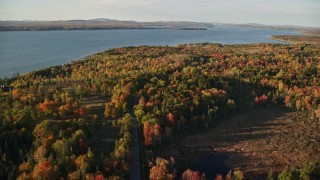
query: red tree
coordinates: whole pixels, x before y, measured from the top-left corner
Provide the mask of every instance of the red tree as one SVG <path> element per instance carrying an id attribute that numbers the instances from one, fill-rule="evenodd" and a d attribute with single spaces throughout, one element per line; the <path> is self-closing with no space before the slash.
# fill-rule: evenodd
<path id="1" fill-rule="evenodd" d="M 175 122 L 175 118 L 173 114 L 172 113 L 168 113 L 167 118 L 171 123 L 174 123 Z"/>
<path id="2" fill-rule="evenodd" d="M 56 108 L 56 103 L 53 101 L 48 101 L 50 100 L 46 98 L 44 102 L 40 104 L 40 108 L 44 113 L 49 114 L 54 112 Z"/>
<path id="3" fill-rule="evenodd" d="M 144 124 L 144 131 L 145 145 L 152 145 L 153 141 L 152 134 L 153 136 L 153 129 L 149 122 L 147 120 Z"/>
<path id="4" fill-rule="evenodd" d="M 96 180 L 105 180 L 104 176 L 101 174 L 100 174 L 96 176 L 95 179 Z"/>
<path id="5" fill-rule="evenodd" d="M 55 179 L 55 174 L 54 169 L 52 165 L 49 161 L 45 161 L 43 162 L 42 162 L 36 166 L 33 172 L 33 178 L 36 179 Z"/>
<path id="6" fill-rule="evenodd" d="M 181 180 L 200 180 L 201 177 L 199 172 L 197 171 L 193 171 L 190 169 L 186 169 L 188 170 L 184 171 L 181 178 L 183 179 Z"/>

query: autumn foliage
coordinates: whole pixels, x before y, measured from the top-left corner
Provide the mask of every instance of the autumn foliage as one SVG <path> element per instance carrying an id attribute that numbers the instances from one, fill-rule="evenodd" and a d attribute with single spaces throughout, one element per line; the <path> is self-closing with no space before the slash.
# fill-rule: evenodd
<path id="1" fill-rule="evenodd" d="M 169 162 L 170 161 L 161 158 L 157 158 L 156 160 L 156 164 L 155 165 L 151 167 L 150 171 L 150 175 L 149 179 L 152 180 L 172 180 L 176 177 L 175 176 L 172 172 L 170 172 L 168 168 Z"/>
<path id="2" fill-rule="evenodd" d="M 151 124 L 147 121 L 144 124 L 143 128 L 145 143 L 147 146 L 150 145 L 154 144 L 153 143 L 153 129 Z"/>
<path id="3" fill-rule="evenodd" d="M 10 87 L 10 92 L 0 92 L 0 117 L 1 121 L 0 142 L 0 150 L 1 162 L 6 165 L 0 167 L 0 179 L 18 178 L 23 179 L 33 178 L 80 179 L 85 177 L 94 178 L 125 179 L 129 177 L 131 137 L 129 121 L 121 119 L 128 113 L 136 117 L 143 131 L 143 139 L 148 151 L 147 161 L 152 163 L 150 179 L 169 179 L 175 176 L 169 163 L 161 159 L 155 162 L 152 153 L 155 148 L 172 142 L 176 134 L 196 132 L 209 128 L 224 120 L 226 116 L 237 112 L 263 107 L 283 106 L 295 110 L 312 112 L 315 118 L 319 118 L 320 91 L 319 84 L 319 59 L 320 49 L 318 44 L 258 44 L 226 45 L 205 43 L 201 44 L 179 45 L 175 47 L 150 47 L 146 46 L 112 49 L 86 57 L 79 61 L 73 61 L 67 64 L 43 69 L 12 78 L 0 79 L 0 83 Z M 114 148 L 108 152 L 93 154 L 98 150 L 89 141 L 87 136 L 95 134 L 88 132 L 89 127 L 100 126 L 97 122 L 121 127 Z M 92 113 L 86 107 L 91 97 L 98 97 L 91 107 Z M 187 177 L 196 179 L 200 176 L 190 170 L 185 173 Z M 240 172 L 229 176 L 243 176 Z M 19 172 L 14 170 L 21 164 Z M 89 137 L 93 139 L 99 139 L 99 137 Z"/>
<path id="4" fill-rule="evenodd" d="M 40 107 L 43 112 L 47 114 L 50 114 L 55 112 L 56 108 L 56 104 L 55 102 L 51 100 L 51 102 L 47 97 L 44 102 L 40 104 Z"/>

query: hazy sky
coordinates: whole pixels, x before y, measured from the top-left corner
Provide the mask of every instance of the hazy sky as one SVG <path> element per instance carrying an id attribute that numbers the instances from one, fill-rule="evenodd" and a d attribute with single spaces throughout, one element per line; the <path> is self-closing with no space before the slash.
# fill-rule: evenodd
<path id="1" fill-rule="evenodd" d="M 320 0 L 0 0 L 0 20 L 55 20 L 105 18 L 123 20 L 152 21 L 167 20 L 179 20 L 209 22 L 240 23 L 282 24 L 288 24 L 320 27 Z"/>

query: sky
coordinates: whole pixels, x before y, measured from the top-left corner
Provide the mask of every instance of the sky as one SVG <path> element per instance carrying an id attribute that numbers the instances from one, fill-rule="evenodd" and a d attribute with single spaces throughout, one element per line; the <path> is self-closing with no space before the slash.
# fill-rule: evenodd
<path id="1" fill-rule="evenodd" d="M 320 27 L 320 0 L 0 0 L 0 20 L 60 20 L 104 18 L 122 20 L 151 21 L 185 21 L 208 22 L 233 23 L 256 23 L 274 25 L 298 25 L 305 26 Z"/>

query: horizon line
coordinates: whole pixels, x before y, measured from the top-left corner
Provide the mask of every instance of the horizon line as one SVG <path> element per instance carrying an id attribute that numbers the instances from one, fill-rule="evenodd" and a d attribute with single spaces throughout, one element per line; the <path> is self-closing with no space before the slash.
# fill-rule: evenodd
<path id="1" fill-rule="evenodd" d="M 101 18 L 86 18 L 80 19 L 82 18 L 68 19 L 63 19 L 49 20 L 31 19 L 17 20 L 12 19 L 2 20 L 0 18 L 0 21 L 11 21 L 26 22 L 30 21 L 30 22 L 34 21 L 34 22 L 38 21 L 39 22 L 43 21 L 44 22 L 63 21 L 73 21 L 77 20 L 80 21 L 80 20 L 84 21 L 97 20 L 99 19 L 104 20 L 123 21 L 131 21 L 140 23 L 153 22 L 185 22 L 204 23 L 208 23 L 226 25 L 247 25 L 266 26 L 270 26 L 287 27 L 291 26 L 292 28 L 296 27 L 301 28 L 320 28 L 320 26 L 311 26 L 292 24 L 268 24 L 253 22 L 236 23 L 232 22 L 214 22 L 202 21 L 182 20 L 160 20 L 148 21 L 132 20 L 125 19 L 127 20 L 121 19 L 103 18 L 99 17 Z"/>

